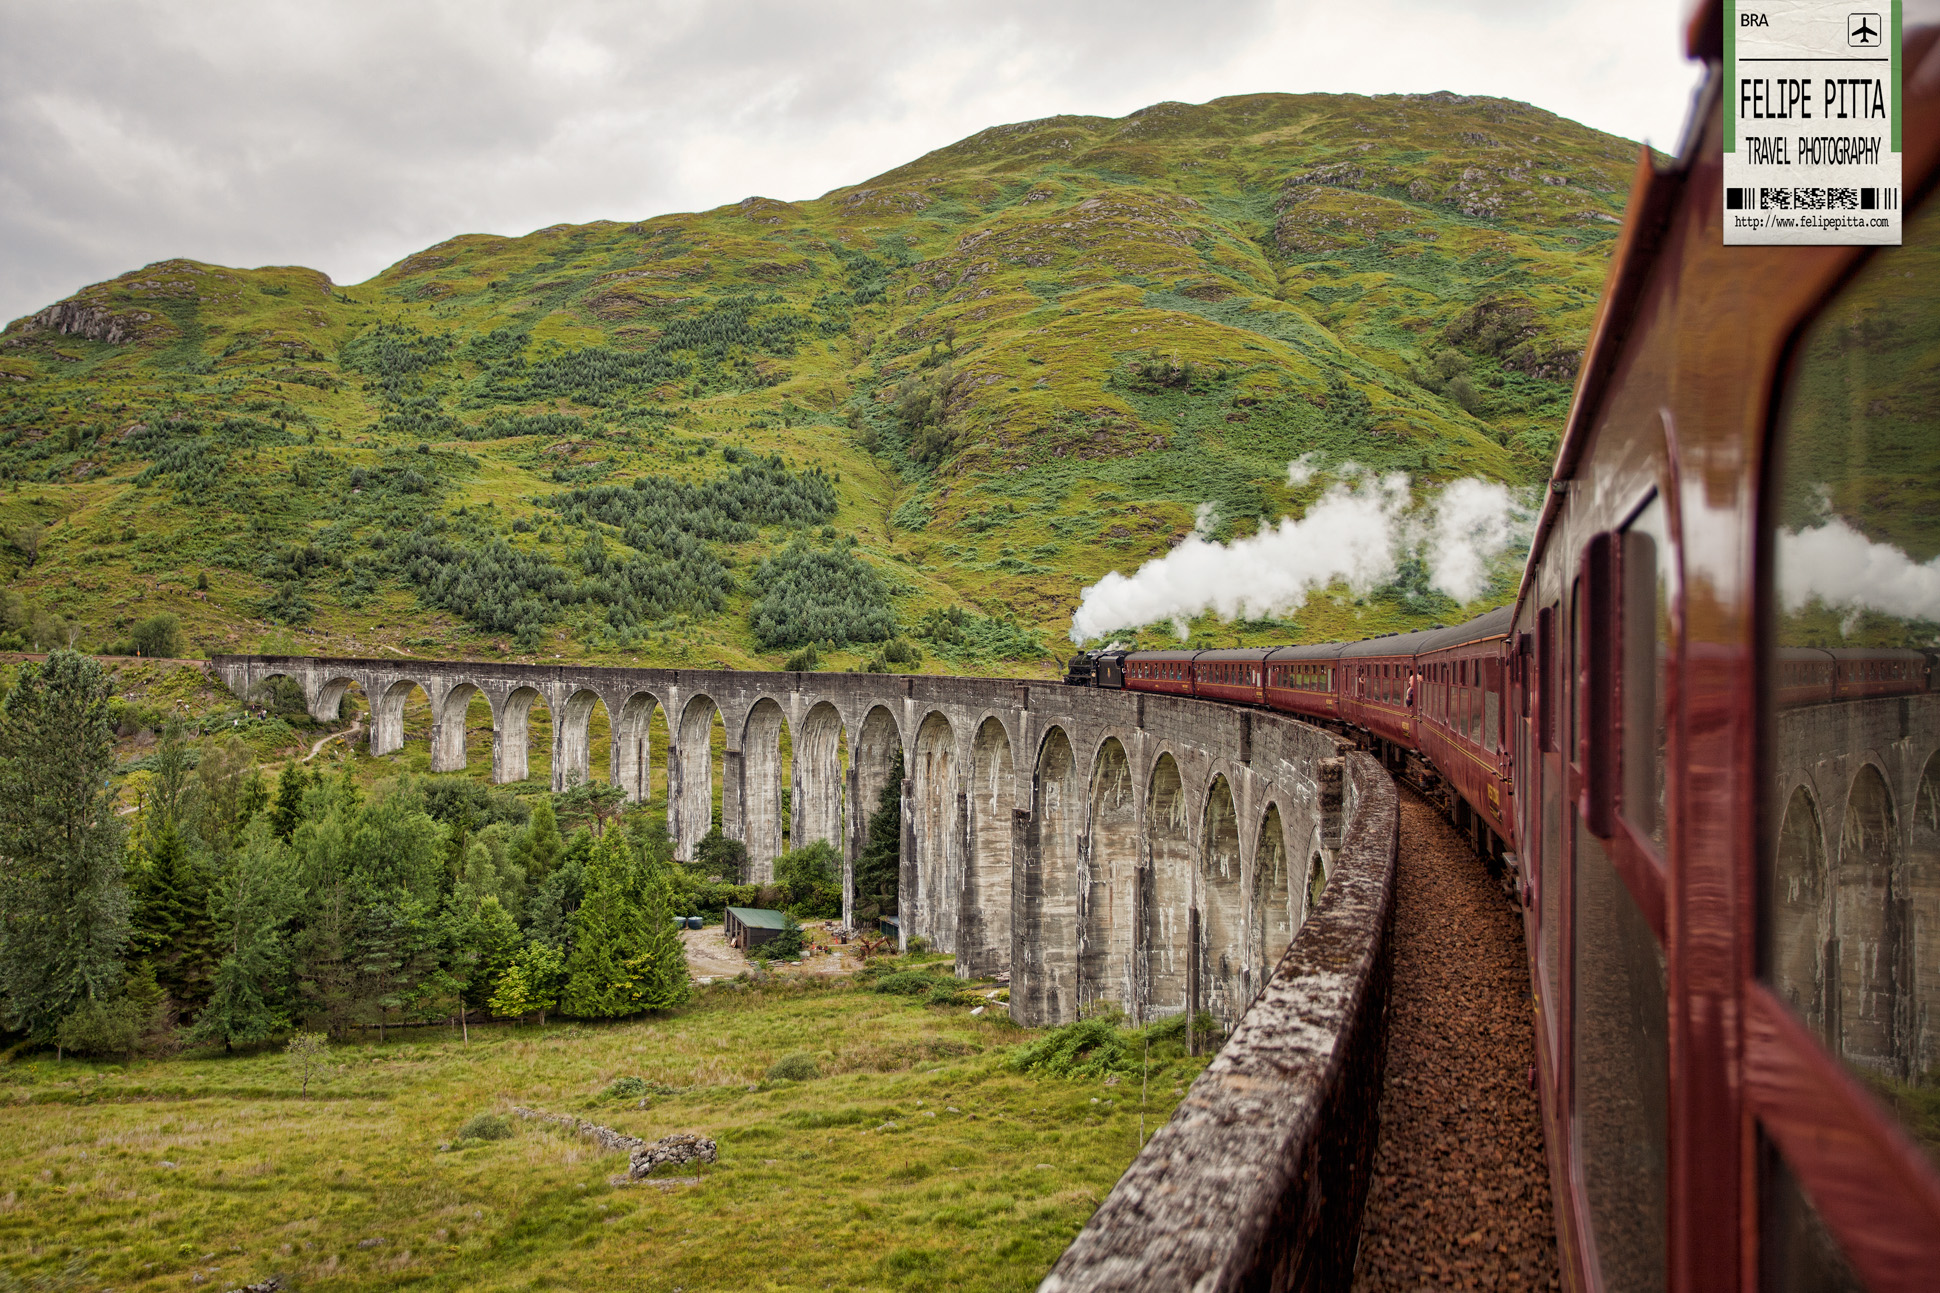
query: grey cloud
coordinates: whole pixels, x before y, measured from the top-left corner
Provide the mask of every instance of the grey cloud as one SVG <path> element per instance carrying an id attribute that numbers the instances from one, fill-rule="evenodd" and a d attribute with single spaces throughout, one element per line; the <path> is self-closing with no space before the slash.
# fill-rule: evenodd
<path id="1" fill-rule="evenodd" d="M 1147 0 L 779 3 L 775 0 L 711 3 L 469 0 L 428 4 L 105 0 L 87 4 L 9 4 L 0 41 L 0 319 L 16 317 L 106 277 L 173 255 L 237 265 L 304 263 L 352 283 L 441 238 L 463 232 L 522 233 L 554 223 L 705 208 L 754 193 L 799 199 L 862 180 L 989 125 L 1063 112 L 1117 115 L 1155 101 L 1264 90 L 1450 88 L 1486 93 L 1520 84 L 1476 33 L 1521 26 L 1507 0 L 1451 6 L 1427 0 L 1368 0 L 1354 10 L 1382 32 L 1326 26 L 1342 8 L 1274 0 L 1191 6 Z M 1394 13 L 1415 15 L 1432 52 L 1434 23 L 1455 22 L 1463 34 L 1445 64 L 1397 62 Z M 1622 58 L 1605 76 L 1636 78 Z"/>

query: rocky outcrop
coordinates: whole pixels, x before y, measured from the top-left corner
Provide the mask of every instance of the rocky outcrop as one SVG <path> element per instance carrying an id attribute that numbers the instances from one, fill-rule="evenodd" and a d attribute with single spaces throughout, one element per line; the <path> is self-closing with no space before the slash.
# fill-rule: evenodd
<path id="1" fill-rule="evenodd" d="M 635 1149 L 630 1155 L 629 1179 L 643 1179 L 655 1168 L 661 1166 L 679 1166 L 691 1163 L 712 1163 L 717 1161 L 717 1148 L 714 1140 L 691 1133 L 675 1133 Z"/>
<path id="2" fill-rule="evenodd" d="M 118 315 L 104 307 L 70 299 L 48 307 L 33 316 L 34 324 L 69 335 L 119 345 L 136 339 L 141 325 L 153 319 L 152 313 L 138 311 Z"/>

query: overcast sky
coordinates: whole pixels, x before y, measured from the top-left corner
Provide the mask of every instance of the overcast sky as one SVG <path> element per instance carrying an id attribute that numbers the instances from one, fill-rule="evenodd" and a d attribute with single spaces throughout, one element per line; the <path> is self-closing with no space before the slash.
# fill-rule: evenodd
<path id="1" fill-rule="evenodd" d="M 1515 97 L 1619 135 L 1673 147 L 1697 72 L 1680 57 L 1681 0 L 1212 0 L 1198 4 L 1144 0 L 698 0 L 530 1 L 318 0 L 0 0 L 0 321 L 31 312 L 88 284 L 173 255 L 228 265 L 306 264 L 353 284 L 412 252 L 462 231 L 517 235 L 551 224 L 709 208 L 753 194 L 797 200 L 860 181 L 988 126 L 1066 112 L 1118 116 L 1152 103 L 1266 91 L 1452 91 Z"/>

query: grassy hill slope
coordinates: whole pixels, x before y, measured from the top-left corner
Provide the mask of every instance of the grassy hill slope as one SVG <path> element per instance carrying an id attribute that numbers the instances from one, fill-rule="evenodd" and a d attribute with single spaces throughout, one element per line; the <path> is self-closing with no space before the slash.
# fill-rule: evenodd
<path id="1" fill-rule="evenodd" d="M 0 349 L 0 569 L 17 595 L 0 612 L 23 642 L 66 634 L 105 647 L 158 610 L 181 616 L 190 650 L 296 650 L 775 667 L 817 640 L 827 668 L 887 655 L 892 667 L 1008 673 L 1050 667 L 1083 585 L 1167 550 L 1211 501 L 1227 534 L 1305 505 L 1325 484 L 1288 485 L 1289 459 L 1521 482 L 1547 471 L 1623 203 L 1635 146 L 1514 101 L 1436 96 L 1257 95 L 1148 108 L 1125 118 L 1060 117 L 990 129 L 860 185 L 797 203 L 756 197 L 709 212 L 449 239 L 349 289 L 308 268 L 237 269 L 169 260 L 97 285 L 5 329 Z M 1417 589 L 1315 602 L 1298 622 L 1218 628 L 1220 643 L 1375 631 L 1459 612 Z"/>

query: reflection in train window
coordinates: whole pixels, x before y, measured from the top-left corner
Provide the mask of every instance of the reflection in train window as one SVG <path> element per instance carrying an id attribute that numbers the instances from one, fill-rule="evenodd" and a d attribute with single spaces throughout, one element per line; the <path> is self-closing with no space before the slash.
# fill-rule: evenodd
<path id="1" fill-rule="evenodd" d="M 1539 925 L 1542 987 L 1553 1047 L 1558 1002 L 1561 919 L 1563 785 L 1557 758 L 1554 728 L 1544 731 L 1546 756 L 1538 766 L 1541 825 L 1540 846 L 1540 908 Z M 1555 607 L 1544 607 L 1539 613 L 1538 655 L 1540 663 L 1539 696 L 1539 727 L 1554 722 L 1561 682 L 1560 654 L 1554 632 L 1557 616 Z"/>
<path id="2" fill-rule="evenodd" d="M 1931 202 L 1906 221 L 1903 247 L 1880 249 L 1810 323 L 1794 352 L 1778 412 L 1772 456 L 1772 616 L 1764 673 L 1767 698 L 1761 974 L 1801 1021 L 1879 1097 L 1915 1142 L 1940 1162 L 1940 702 L 1932 672 L 1940 651 L 1940 344 L 1940 209 Z"/>
<path id="3" fill-rule="evenodd" d="M 1667 669 L 1670 647 L 1670 565 L 1672 552 L 1662 498 L 1653 498 L 1624 531 L 1621 549 L 1621 617 L 1622 813 L 1636 831 L 1654 844 L 1661 858 L 1665 853 L 1665 770 L 1667 753 Z"/>
<path id="4" fill-rule="evenodd" d="M 1585 1198 L 1606 1291 L 1663 1289 L 1666 1277 L 1668 1086 L 1668 1011 L 1665 959 L 1651 927 L 1595 837 L 1578 818 L 1574 875 L 1574 1110 Z"/>

